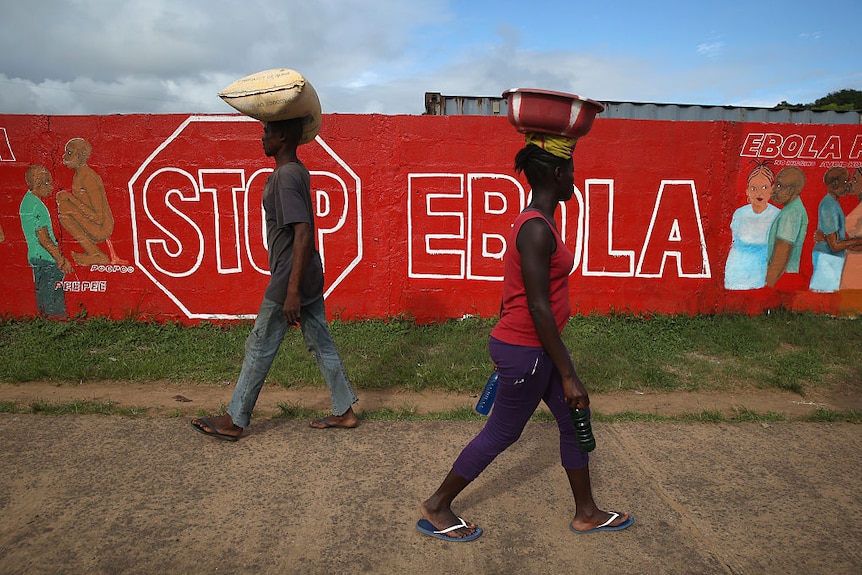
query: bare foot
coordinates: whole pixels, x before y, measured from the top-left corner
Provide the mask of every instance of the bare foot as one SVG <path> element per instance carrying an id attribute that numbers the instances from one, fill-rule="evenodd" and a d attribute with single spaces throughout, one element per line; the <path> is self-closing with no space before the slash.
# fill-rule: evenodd
<path id="1" fill-rule="evenodd" d="M 355 428 L 358 424 L 358 419 L 352 409 L 350 407 L 345 413 L 339 416 L 333 415 L 323 418 L 314 419 L 309 424 L 309 426 L 316 429 L 339 428 Z"/>
<path id="2" fill-rule="evenodd" d="M 235 440 L 239 438 L 243 432 L 243 428 L 235 425 L 229 413 L 221 416 L 200 418 L 192 419 L 190 424 L 202 433 L 222 439 Z"/>
<path id="3" fill-rule="evenodd" d="M 631 516 L 629 512 L 624 513 L 614 512 L 599 511 L 595 516 L 580 518 L 576 516 L 572 521 L 570 525 L 571 530 L 579 533 L 583 533 L 593 531 L 611 531 L 625 529 L 631 524 Z"/>
<path id="4" fill-rule="evenodd" d="M 427 500 L 420 505 L 420 513 L 426 519 L 438 530 L 443 530 L 461 523 L 461 519 L 456 516 L 448 507 L 442 510 L 432 510 Z M 470 522 L 466 522 L 467 526 L 459 529 L 447 532 L 446 535 L 455 538 L 462 538 L 473 534 L 478 526 Z"/>

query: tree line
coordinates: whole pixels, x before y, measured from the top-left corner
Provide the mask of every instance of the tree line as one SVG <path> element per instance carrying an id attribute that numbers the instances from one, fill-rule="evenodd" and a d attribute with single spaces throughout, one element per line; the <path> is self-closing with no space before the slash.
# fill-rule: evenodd
<path id="1" fill-rule="evenodd" d="M 783 101 L 776 106 L 776 109 L 783 109 L 802 110 L 806 109 L 830 111 L 847 111 L 862 110 L 862 91 L 853 89 L 844 89 L 831 93 L 810 103 L 804 104 L 790 104 L 786 101 Z"/>

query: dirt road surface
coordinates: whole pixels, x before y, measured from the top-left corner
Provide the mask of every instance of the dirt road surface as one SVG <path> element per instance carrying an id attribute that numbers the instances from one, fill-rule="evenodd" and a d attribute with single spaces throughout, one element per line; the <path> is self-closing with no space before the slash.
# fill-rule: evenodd
<path id="1" fill-rule="evenodd" d="M 599 446 L 590 460 L 595 496 L 603 508 L 632 511 L 636 523 L 623 532 L 576 535 L 567 529 L 575 508 L 559 459 L 555 424 L 531 421 L 519 442 L 506 451 L 456 501 L 455 511 L 486 530 L 474 543 L 450 543 L 423 536 L 415 530 L 419 503 L 436 488 L 462 447 L 481 429 L 482 421 L 363 422 L 355 430 L 314 430 L 303 420 L 271 419 L 269 410 L 280 400 L 326 410 L 325 390 L 263 390 L 258 418 L 238 443 L 221 442 L 192 431 L 187 415 L 201 409 L 215 409 L 229 401 L 230 389 L 163 385 L 114 385 L 70 386 L 0 384 L 0 401 L 67 401 L 76 395 L 152 407 L 146 417 L 0 414 L 0 574 L 15 574 L 400 573 L 483 574 L 613 573 L 620 574 L 856 574 L 862 572 L 861 425 L 822 423 L 593 423 Z M 818 403 L 787 394 L 685 395 L 594 396 L 594 408 L 611 414 L 616 403 L 643 411 L 763 409 L 766 404 L 792 412 L 816 409 Z M 444 405 L 475 400 L 435 394 L 391 396 L 365 393 L 359 411 L 381 405 Z"/>

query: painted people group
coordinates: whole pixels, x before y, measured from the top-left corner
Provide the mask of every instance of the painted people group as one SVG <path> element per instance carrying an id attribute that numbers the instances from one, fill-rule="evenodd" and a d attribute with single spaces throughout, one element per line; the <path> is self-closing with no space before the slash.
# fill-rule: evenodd
<path id="1" fill-rule="evenodd" d="M 746 192 L 748 203 L 735 211 L 730 225 L 732 241 L 725 267 L 725 288 L 731 290 L 751 290 L 763 288 L 783 288 L 789 291 L 808 290 L 821 293 L 830 293 L 846 290 L 862 290 L 862 166 L 851 170 L 840 166 L 829 167 L 823 174 L 824 193 L 819 201 L 815 226 L 811 226 L 802 195 L 808 199 L 812 194 L 806 190 L 812 188 L 802 170 L 796 166 L 785 167 L 776 174 L 767 162 L 759 162 L 748 174 Z M 804 244 L 813 241 L 811 278 L 800 275 Z M 849 196 L 855 196 L 855 206 L 845 214 L 840 199 Z"/>

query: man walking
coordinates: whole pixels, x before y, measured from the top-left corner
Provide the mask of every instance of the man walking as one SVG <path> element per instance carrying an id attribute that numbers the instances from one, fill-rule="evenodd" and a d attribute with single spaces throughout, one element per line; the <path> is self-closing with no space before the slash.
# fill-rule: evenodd
<path id="1" fill-rule="evenodd" d="M 263 194 L 270 271 L 271 277 L 252 331 L 246 340 L 244 361 L 227 413 L 221 416 L 191 419 L 194 429 L 206 435 L 235 442 L 250 423 L 252 411 L 275 356 L 288 328 L 298 323 L 309 351 L 313 354 L 329 388 L 332 405 L 332 415 L 311 421 L 310 426 L 316 428 L 342 427 L 351 429 L 357 425 L 357 418 L 351 407 L 357 398 L 327 326 L 323 294 L 323 276 L 320 255 L 314 247 L 315 228 L 311 201 L 309 172 L 297 157 L 297 148 L 302 138 L 304 118 L 265 123 L 262 141 L 265 155 L 275 160 L 276 168 L 267 180 Z"/>

